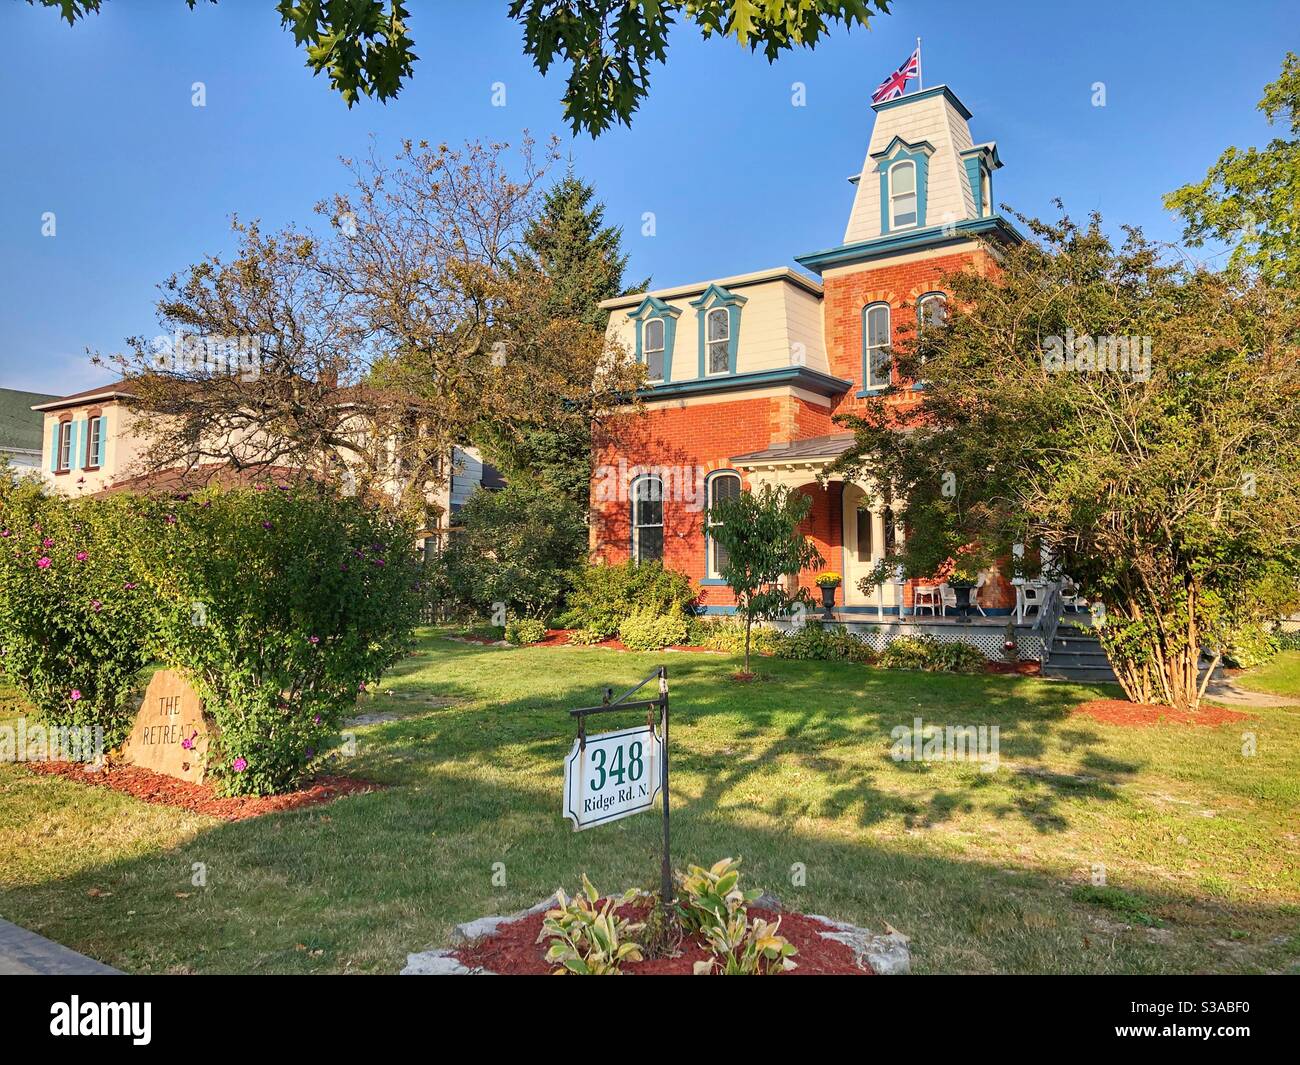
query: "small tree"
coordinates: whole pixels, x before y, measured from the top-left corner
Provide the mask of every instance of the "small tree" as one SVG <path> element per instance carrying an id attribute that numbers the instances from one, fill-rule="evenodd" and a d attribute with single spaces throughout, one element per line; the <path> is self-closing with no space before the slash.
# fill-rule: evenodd
<path id="1" fill-rule="evenodd" d="M 742 492 L 734 498 L 723 500 L 706 511 L 704 533 L 725 553 L 719 571 L 734 593 L 745 620 L 744 671 L 749 673 L 752 624 L 756 618 L 772 616 L 789 610 L 794 603 L 807 600 L 805 589 L 790 593 L 783 584 L 785 577 L 822 564 L 823 560 L 815 546 L 798 529 L 811 512 L 812 498 L 782 487 L 765 486 L 758 492 Z"/>

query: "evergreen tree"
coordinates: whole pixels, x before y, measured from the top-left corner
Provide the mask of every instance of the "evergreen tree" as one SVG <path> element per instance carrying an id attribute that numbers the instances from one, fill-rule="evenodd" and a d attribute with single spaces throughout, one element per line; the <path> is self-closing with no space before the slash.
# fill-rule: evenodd
<path id="1" fill-rule="evenodd" d="M 625 288 L 623 280 L 629 257 L 622 250 L 622 229 L 605 223 L 605 206 L 595 199 L 595 188 L 570 171 L 545 194 L 541 212 L 524 233 L 524 249 L 516 255 L 511 270 L 517 278 L 533 273 L 542 274 L 550 284 L 549 313 L 554 320 L 573 319 L 595 332 L 604 333 L 609 314 L 599 307 L 600 302 L 628 291 L 641 291 L 649 286 L 649 278 Z M 487 457 L 509 480 L 547 486 L 562 493 L 585 515 L 588 505 L 591 470 L 591 420 L 547 417 L 548 396 L 539 395 L 536 417 L 526 422 L 494 420 L 481 426 L 476 439 Z M 574 381 L 570 394 L 580 393 L 591 381 Z M 574 362 L 574 374 L 589 375 L 589 367 Z"/>

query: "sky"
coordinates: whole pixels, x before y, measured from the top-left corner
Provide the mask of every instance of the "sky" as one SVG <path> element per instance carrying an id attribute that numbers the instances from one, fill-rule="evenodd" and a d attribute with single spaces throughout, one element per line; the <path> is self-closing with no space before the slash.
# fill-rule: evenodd
<path id="1" fill-rule="evenodd" d="M 660 287 L 792 264 L 794 256 L 840 243 L 871 129 L 870 92 L 923 40 L 924 85 L 947 84 L 970 109 L 975 141 L 996 140 L 1004 167 L 995 177 L 995 198 L 1026 214 L 1049 215 L 1058 196 L 1076 218 L 1098 209 L 1109 228 L 1136 223 L 1157 239 L 1177 241 L 1182 226 L 1161 207 L 1161 195 L 1202 175 L 1227 145 L 1262 144 L 1275 134 L 1256 107 L 1263 85 L 1277 76 L 1286 49 L 1300 50 L 1296 0 L 1089 2 L 899 0 L 866 31 L 838 29 L 814 51 L 797 51 L 771 65 L 728 40 L 703 40 L 692 25 L 674 27 L 666 65 L 652 68 L 651 94 L 628 128 L 573 139 L 561 118 L 562 69 L 542 78 L 522 53 L 521 28 L 506 16 L 507 0 L 408 0 L 419 63 L 397 101 L 346 106 L 322 77 L 313 77 L 268 0 L 225 0 L 190 11 L 181 0 L 105 0 L 102 12 L 70 28 L 51 10 L 0 0 L 0 95 L 0 386 L 63 394 L 102 383 L 113 375 L 90 364 L 86 349 L 112 354 L 132 335 L 154 336 L 157 283 L 205 256 L 230 251 L 229 218 L 261 219 L 264 228 L 313 223 L 312 204 L 347 183 L 338 157 L 365 152 L 371 136 L 382 154 L 393 155 L 404 137 L 451 143 L 559 134 L 577 172 L 595 185 L 611 223 L 624 227 L 630 281 L 648 276 Z M 194 82 L 205 85 L 206 106 L 192 106 Z M 644 213 L 655 214 L 654 235 L 642 235 Z M 55 236 L 41 234 L 46 212 L 54 214 Z M 495 84 L 505 85 L 505 106 L 493 106 Z M 1105 106 L 1093 106 L 1098 82 L 1105 86 Z M 794 106 L 796 82 L 804 85 L 804 106 Z"/>

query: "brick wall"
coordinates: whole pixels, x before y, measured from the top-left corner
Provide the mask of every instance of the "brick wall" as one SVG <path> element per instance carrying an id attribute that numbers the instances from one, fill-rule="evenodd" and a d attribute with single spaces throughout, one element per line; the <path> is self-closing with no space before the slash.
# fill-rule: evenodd
<path id="1" fill-rule="evenodd" d="M 681 491 L 677 470 L 699 470 L 702 477 L 718 469 L 731 469 L 730 457 L 765 448 L 774 443 L 824 434 L 834 430 L 827 409 L 797 397 L 789 395 L 670 408 L 649 408 L 641 416 L 623 416 L 611 422 L 596 450 L 597 474 L 592 483 L 592 560 L 615 564 L 630 557 L 631 515 L 627 479 L 639 467 L 665 467 L 674 472 L 665 479 L 664 522 L 664 564 L 685 573 L 697 582 L 705 578 L 705 542 L 702 530 L 704 493 Z M 826 568 L 838 569 L 839 549 L 838 494 L 833 500 L 811 480 L 805 489 L 815 499 L 807 530 L 826 559 Z M 734 606 L 734 598 L 726 586 L 704 586 L 701 602 L 706 606 Z M 812 574 L 805 574 L 800 581 L 811 587 Z M 622 491 L 610 490 L 622 483 Z"/>

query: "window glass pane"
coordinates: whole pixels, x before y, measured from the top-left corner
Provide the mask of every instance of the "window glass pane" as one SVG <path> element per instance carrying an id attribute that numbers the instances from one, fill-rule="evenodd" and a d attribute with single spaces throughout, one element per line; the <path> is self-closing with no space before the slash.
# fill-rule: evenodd
<path id="1" fill-rule="evenodd" d="M 710 506 L 725 500 L 737 498 L 740 491 L 740 477 L 729 475 L 719 475 L 712 478 L 710 482 L 710 491 L 711 495 Z"/>
<path id="2" fill-rule="evenodd" d="M 654 381 L 663 379 L 664 373 L 664 354 L 662 350 L 654 351 L 646 350 L 646 357 L 647 375 L 648 379 Z"/>
<path id="3" fill-rule="evenodd" d="M 896 532 L 895 517 L 892 507 L 888 507 L 883 511 L 884 539 L 885 553 L 892 553 L 896 545 Z"/>
<path id="4" fill-rule="evenodd" d="M 891 171 L 891 194 L 896 195 L 915 192 L 915 168 L 913 163 L 902 163 L 894 166 Z"/>
<path id="5" fill-rule="evenodd" d="M 728 344 L 726 340 L 708 343 L 708 373 L 723 373 L 729 371 L 729 359 Z"/>
<path id="6" fill-rule="evenodd" d="M 899 197 L 894 200 L 894 208 L 893 225 L 898 226 L 911 225 L 916 223 L 917 219 L 916 206 L 916 198 L 914 194 Z"/>
<path id="7" fill-rule="evenodd" d="M 947 321 L 947 305 L 946 298 L 940 294 L 926 297 L 921 301 L 919 317 L 922 327 L 941 326 Z"/>
<path id="8" fill-rule="evenodd" d="M 643 347 L 645 351 L 657 350 L 662 351 L 664 347 L 664 324 L 662 319 L 652 319 L 645 322 L 643 336 Z"/>
<path id="9" fill-rule="evenodd" d="M 712 557 L 712 576 L 716 578 L 720 577 L 722 572 L 729 560 L 729 555 L 726 548 L 716 541 L 711 541 Z"/>
<path id="10" fill-rule="evenodd" d="M 724 340 L 729 337 L 729 312 L 724 309 L 717 309 L 709 312 L 707 319 L 707 335 L 709 341 Z"/>
<path id="11" fill-rule="evenodd" d="M 647 528 L 639 531 L 637 542 L 637 560 L 640 562 L 661 560 L 663 553 L 663 528 Z"/>
<path id="12" fill-rule="evenodd" d="M 887 346 L 890 340 L 889 333 L 889 309 L 881 305 L 868 309 L 868 345 L 872 347 Z"/>

